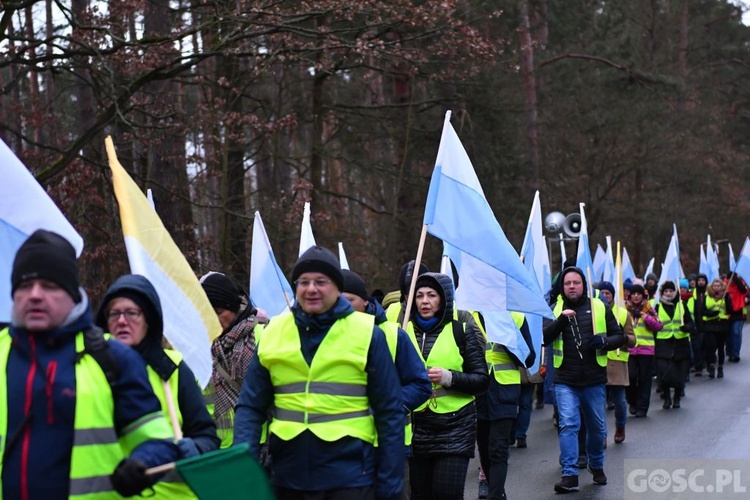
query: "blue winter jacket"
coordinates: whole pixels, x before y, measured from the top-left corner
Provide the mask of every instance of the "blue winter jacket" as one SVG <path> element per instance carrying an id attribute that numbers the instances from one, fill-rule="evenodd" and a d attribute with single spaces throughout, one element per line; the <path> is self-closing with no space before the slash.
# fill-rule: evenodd
<path id="1" fill-rule="evenodd" d="M 432 393 L 432 386 L 428 376 L 426 368 L 415 347 L 404 330 L 398 327 L 398 332 L 395 365 L 401 381 L 403 404 L 408 411 L 413 411 L 427 401 Z M 375 321 L 378 326 L 387 320 L 384 310 L 376 300 L 370 299 L 366 312 L 375 316 Z"/>
<path id="2" fill-rule="evenodd" d="M 7 439 L 20 432 L 17 442 L 9 447 L 6 441 L 6 454 L 2 471 L 2 487 L 3 499 L 22 498 L 21 489 L 24 483 L 30 499 L 68 499 L 71 452 L 73 446 L 76 384 L 75 375 L 75 335 L 92 326 L 89 302 L 84 293 L 83 301 L 75 307 L 64 325 L 49 332 L 31 334 L 21 327 L 10 325 L 9 333 L 13 340 L 7 363 L 7 404 L 8 418 Z M 160 403 L 151 388 L 143 360 L 134 350 L 111 339 L 109 345 L 118 367 L 118 389 L 115 394 L 114 415 L 115 428 L 119 433 L 132 423 L 147 415 L 160 412 Z M 130 456 L 140 460 L 150 467 L 174 461 L 178 456 L 178 448 L 173 442 L 166 440 L 149 440 L 137 447 Z M 30 417 L 24 431 L 25 408 L 28 404 Z M 22 466 L 27 469 L 22 476 Z"/>
<path id="3" fill-rule="evenodd" d="M 382 330 L 374 326 L 366 367 L 368 378 L 367 391 L 373 411 L 378 439 L 378 458 L 376 463 L 374 446 L 359 439 L 348 436 L 334 442 L 323 441 L 310 432 L 305 431 L 290 441 L 284 441 L 271 434 L 268 441 L 272 464 L 272 482 L 274 486 L 301 491 L 318 491 L 362 487 L 375 484 L 377 498 L 400 499 L 403 483 L 404 455 L 403 451 L 404 429 L 404 415 L 399 379 Z M 273 403 L 274 395 L 270 374 L 255 355 L 251 360 L 236 407 L 235 420 L 234 444 L 249 443 L 252 456 L 258 457 L 261 428 Z M 295 304 L 291 309 L 300 334 L 301 350 L 306 362 L 310 363 L 333 322 L 355 312 L 348 300 L 341 295 L 332 308 L 321 315 L 308 315 Z"/>
<path id="4" fill-rule="evenodd" d="M 96 317 L 96 324 L 102 328 L 107 330 L 106 306 L 115 297 L 137 298 L 141 304 L 148 309 L 148 330 L 145 338 L 134 349 L 155 372 L 164 380 L 169 380 L 175 370 L 178 370 L 177 401 L 182 419 L 182 432 L 185 439 L 192 440 L 196 450 L 190 450 L 190 446 L 181 446 L 182 451 L 196 451 L 200 454 L 218 450 L 220 443 L 213 418 L 208 412 L 202 392 L 191 369 L 183 360 L 177 366 L 162 348 L 163 336 L 163 313 L 158 293 L 148 279 L 140 275 L 125 275 L 118 278 L 109 288 L 102 299 L 102 303 Z M 190 458 L 191 453 L 182 453 L 180 458 Z"/>

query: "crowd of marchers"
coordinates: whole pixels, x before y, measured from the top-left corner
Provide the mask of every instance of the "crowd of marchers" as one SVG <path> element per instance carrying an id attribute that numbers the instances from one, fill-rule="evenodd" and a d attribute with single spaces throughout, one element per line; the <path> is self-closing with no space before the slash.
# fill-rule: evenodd
<path id="1" fill-rule="evenodd" d="M 510 446 L 525 447 L 535 387 L 543 388 L 543 402 L 554 404 L 559 436 L 561 477 L 553 490 L 563 493 L 577 490 L 579 468 L 588 467 L 594 483 L 605 486 L 606 408 L 615 410 L 614 444 L 624 442 L 627 416 L 646 417 L 654 378 L 665 409 L 679 409 L 689 376 L 724 377 L 724 362 L 738 362 L 748 297 L 746 282 L 736 275 L 708 282 L 704 274 L 658 285 L 652 275 L 646 282 L 623 283 L 624 301 L 615 300 L 615 283 L 601 282 L 590 288 L 582 270 L 570 264 L 559 273 L 548 296 L 554 318 L 543 325 L 544 353 L 535 352 L 526 316 L 509 312 L 503 327 L 486 321 L 480 312 L 459 310 L 454 299 L 460 276 L 432 272 L 413 261 L 403 264 L 395 293 L 370 293 L 362 276 L 343 268 L 330 250 L 315 245 L 300 256 L 291 274 L 295 297 L 288 311 L 270 318 L 225 274 L 210 271 L 199 281 L 223 328 L 211 347 L 213 368 L 209 384 L 202 391 L 182 356 L 166 342 L 161 298 L 146 276 L 124 275 L 112 283 L 96 309 L 79 282 L 75 251 L 68 241 L 53 232 L 38 230 L 23 243 L 12 262 L 11 289 L 13 301 L 11 323 L 0 332 L 0 386 L 7 396 L 0 408 L 3 497 L 27 499 L 154 497 L 161 498 L 196 498 L 177 472 L 152 473 L 151 468 L 243 443 L 262 465 L 278 499 L 463 499 L 469 463 L 478 448 L 481 467 L 479 497 L 504 500 Z M 526 349 L 512 348 L 489 338 L 521 338 Z M 539 373 L 528 372 L 542 358 Z"/>

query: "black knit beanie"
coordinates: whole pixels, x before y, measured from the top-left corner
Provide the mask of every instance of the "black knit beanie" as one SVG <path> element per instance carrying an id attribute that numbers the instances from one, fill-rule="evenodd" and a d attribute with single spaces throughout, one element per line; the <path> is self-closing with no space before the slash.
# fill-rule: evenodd
<path id="1" fill-rule="evenodd" d="M 629 290 L 631 295 L 635 293 L 639 293 L 643 295 L 645 295 L 645 289 L 642 285 L 638 284 L 635 284 L 631 286 L 630 290 Z"/>
<path id="2" fill-rule="evenodd" d="M 402 265 L 399 275 L 399 289 L 404 296 L 408 295 L 414 270 L 415 260 L 412 260 Z M 430 271 L 429 268 L 422 262 L 420 262 L 418 277 Z"/>
<path id="3" fill-rule="evenodd" d="M 44 230 L 36 230 L 19 248 L 14 259 L 11 277 L 11 297 L 22 282 L 34 279 L 44 279 L 55 283 L 68 293 L 75 303 L 79 303 L 82 298 L 79 290 L 78 271 L 75 250 L 68 240 L 56 233 Z"/>
<path id="4" fill-rule="evenodd" d="M 347 269 L 342 269 L 343 279 L 343 288 L 341 291 L 345 293 L 349 293 L 357 296 L 367 301 L 369 297 L 367 293 L 366 285 L 363 279 L 358 274 Z"/>
<path id="5" fill-rule="evenodd" d="M 601 291 L 602 290 L 608 290 L 613 296 L 615 295 L 615 291 L 614 287 L 612 283 L 607 281 L 602 281 L 597 285 L 597 289 Z"/>
<path id="6" fill-rule="evenodd" d="M 242 304 L 240 291 L 233 281 L 224 274 L 216 272 L 211 272 L 201 278 L 200 282 L 207 296 L 212 307 L 224 309 L 234 313 L 238 313 Z"/>
<path id="7" fill-rule="evenodd" d="M 336 285 L 339 291 L 343 290 L 344 286 L 344 279 L 338 259 L 334 253 L 324 247 L 314 246 L 304 252 L 299 258 L 294 267 L 292 274 L 292 282 L 296 282 L 300 275 L 309 272 L 316 272 L 321 273 L 329 277 Z"/>
<path id="8" fill-rule="evenodd" d="M 660 290 L 663 292 L 665 290 L 671 290 L 676 291 L 676 288 L 674 282 L 669 280 L 664 282 L 661 286 Z"/>

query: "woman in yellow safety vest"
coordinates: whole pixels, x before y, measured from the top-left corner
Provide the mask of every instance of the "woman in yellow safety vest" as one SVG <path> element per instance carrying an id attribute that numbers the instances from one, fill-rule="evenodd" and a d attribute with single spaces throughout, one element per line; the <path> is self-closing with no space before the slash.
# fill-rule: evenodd
<path id="1" fill-rule="evenodd" d="M 690 333 L 693 328 L 691 314 L 686 304 L 681 301 L 676 289 L 675 283 L 671 281 L 666 281 L 661 285 L 659 301 L 655 306 L 656 313 L 663 326 L 662 330 L 656 334 L 655 347 L 656 367 L 664 409 L 680 408 L 681 396 L 689 370 L 690 356 Z M 674 398 L 673 400 L 670 388 L 674 388 Z"/>
<path id="2" fill-rule="evenodd" d="M 407 329 L 428 370 L 434 393 L 429 401 L 417 409 L 413 415 L 413 453 L 410 462 L 410 482 L 413 500 L 438 498 L 447 499 L 462 499 L 469 461 L 474 455 L 476 435 L 476 411 L 474 396 L 486 390 L 490 378 L 485 361 L 485 347 L 482 335 L 473 324 L 463 323 L 454 320 L 454 296 L 452 280 L 445 274 L 427 273 L 420 276 L 416 284 L 416 294 Z"/>
<path id="3" fill-rule="evenodd" d="M 109 332 L 119 341 L 134 348 L 146 362 L 150 383 L 161 404 L 163 413 L 172 424 L 181 454 L 181 458 L 187 458 L 218 449 L 219 443 L 215 425 L 206 409 L 202 394 L 194 375 L 177 351 L 163 348 L 163 319 L 160 299 L 152 284 L 143 275 L 127 275 L 119 277 L 110 287 L 103 298 L 96 320 L 97 325 Z M 175 472 L 167 473 L 154 487 L 155 498 L 196 498 L 191 490 Z"/>
<path id="4" fill-rule="evenodd" d="M 725 346 L 731 328 L 727 306 L 726 285 L 722 279 L 716 278 L 709 284 L 704 300 L 704 306 L 702 314 L 704 338 L 704 355 L 706 359 L 708 378 L 723 378 L 724 374 L 723 369 L 725 358 Z"/>
<path id="5" fill-rule="evenodd" d="M 654 365 L 655 333 L 661 330 L 662 326 L 649 302 L 645 298 L 645 288 L 637 283 L 630 288 L 628 307 L 628 312 L 632 320 L 636 341 L 635 347 L 629 349 L 628 367 L 630 383 L 627 392 L 627 398 L 630 405 L 629 412 L 637 418 L 646 417 L 650 403 L 652 380 Z"/>

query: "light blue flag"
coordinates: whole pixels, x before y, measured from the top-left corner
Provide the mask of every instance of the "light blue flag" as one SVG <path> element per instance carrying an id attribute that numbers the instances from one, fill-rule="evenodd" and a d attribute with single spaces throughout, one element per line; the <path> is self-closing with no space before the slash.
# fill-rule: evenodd
<path id="1" fill-rule="evenodd" d="M 711 280 L 708 278 L 710 274 L 710 270 L 708 266 L 707 257 L 702 244 L 701 243 L 700 250 L 699 273 L 703 274 L 707 277 L 707 282 L 709 285 Z"/>
<path id="2" fill-rule="evenodd" d="M 602 279 L 604 272 L 606 264 L 606 254 L 604 250 L 601 245 L 597 244 L 597 247 L 594 256 L 593 262 L 592 277 L 594 281 L 598 281 Z"/>
<path id="3" fill-rule="evenodd" d="M 719 268 L 718 257 L 712 243 L 710 234 L 707 236 L 706 251 L 705 255 L 706 259 L 708 273 L 707 274 L 709 284 L 715 279 L 719 277 Z"/>
<path id="4" fill-rule="evenodd" d="M 587 284 L 589 297 L 594 297 L 593 291 L 594 269 L 590 250 L 587 223 L 584 209 L 585 205 L 584 203 L 580 203 L 581 228 L 579 238 L 578 244 L 576 266 L 583 271 Z"/>
<path id="5" fill-rule="evenodd" d="M 649 262 L 646 268 L 646 270 L 643 279 L 644 283 L 646 281 L 646 277 L 653 272 L 655 262 L 655 258 L 653 257 L 652 257 Z"/>
<path id="6" fill-rule="evenodd" d="M 622 277 L 623 281 L 629 279 L 632 281 L 636 278 L 636 275 L 634 269 L 627 253 L 626 249 L 623 246 L 622 253 Z"/>
<path id="7" fill-rule="evenodd" d="M 346 255 L 344 249 L 343 244 L 344 243 L 340 242 L 338 243 L 339 259 L 341 268 L 349 270 L 350 269 Z"/>
<path id="8" fill-rule="evenodd" d="M 737 264 L 731 243 L 728 243 L 728 252 L 729 264 L 730 272 L 732 272 L 735 268 Z"/>
<path id="9" fill-rule="evenodd" d="M 316 242 L 313 233 L 311 225 L 311 210 L 309 202 L 305 202 L 301 230 L 299 252 L 300 257 L 305 251 L 314 246 L 316 246 Z"/>
<path id="10" fill-rule="evenodd" d="M 260 213 L 256 211 L 254 219 L 251 258 L 251 269 L 249 286 L 251 298 L 255 306 L 266 311 L 269 317 L 273 317 L 287 310 L 294 297 L 292 288 L 277 263 L 261 218 Z"/>
<path id="11" fill-rule="evenodd" d="M 673 225 L 673 232 L 661 271 L 661 276 L 659 277 L 657 291 L 654 298 L 658 303 L 660 295 L 659 287 L 666 281 L 672 281 L 677 289 L 679 289 L 679 281 L 681 277 L 681 271 L 679 247 L 676 225 Z"/>
<path id="12" fill-rule="evenodd" d="M 740 254 L 732 271 L 747 281 L 750 280 L 750 238 L 746 238 Z"/>
<path id="13" fill-rule="evenodd" d="M 429 233 L 441 239 L 451 251 L 450 256 L 456 266 L 460 278 L 456 298 L 457 304 L 464 309 L 486 312 L 511 310 L 541 315 L 552 318 L 552 314 L 535 279 L 524 266 L 503 232 L 486 199 L 470 160 L 450 122 L 450 112 L 447 112 L 436 162 L 430 185 L 425 209 L 424 222 Z"/>
<path id="14" fill-rule="evenodd" d="M 522 247 L 521 254 L 525 266 L 536 280 L 541 290 L 545 291 L 551 289 L 551 273 L 549 257 L 546 247 L 542 222 L 542 214 L 538 190 L 535 195 Z M 538 315 L 527 314 L 526 318 L 536 355 L 536 364 L 529 369 L 532 374 L 537 373 L 542 362 L 541 349 L 543 337 L 542 331 L 543 317 Z"/>
<path id="15" fill-rule="evenodd" d="M 611 236 L 607 235 L 606 238 L 607 246 L 606 253 L 606 257 L 604 271 L 602 274 L 602 280 L 607 281 L 614 284 L 616 280 L 616 276 L 614 257 L 613 253 Z"/>
<path id="16" fill-rule="evenodd" d="M 0 322 L 10 322 L 12 305 L 11 292 L 11 279 L 12 265 L 18 248 L 36 229 L 43 229 L 55 232 L 66 238 L 74 246 L 77 257 L 81 254 L 83 247 L 83 239 L 66 218 L 29 171 L 4 142 L 0 139 L 0 163 L 2 171 L 2 182 L 0 182 Z"/>

